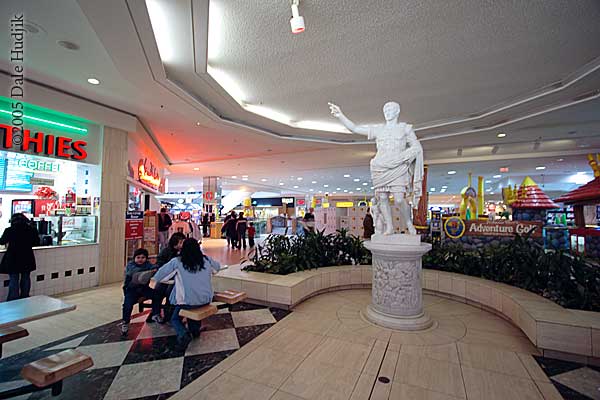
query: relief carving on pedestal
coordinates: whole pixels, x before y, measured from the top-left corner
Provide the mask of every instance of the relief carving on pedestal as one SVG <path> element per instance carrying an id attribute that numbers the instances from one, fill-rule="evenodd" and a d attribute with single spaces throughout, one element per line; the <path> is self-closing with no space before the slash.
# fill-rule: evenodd
<path id="1" fill-rule="evenodd" d="M 373 275 L 372 298 L 373 304 L 382 311 L 389 313 L 393 311 L 395 313 L 406 311 L 406 315 L 411 315 L 422 312 L 419 270 L 416 261 L 396 261 L 383 259 L 379 257 L 373 257 Z"/>

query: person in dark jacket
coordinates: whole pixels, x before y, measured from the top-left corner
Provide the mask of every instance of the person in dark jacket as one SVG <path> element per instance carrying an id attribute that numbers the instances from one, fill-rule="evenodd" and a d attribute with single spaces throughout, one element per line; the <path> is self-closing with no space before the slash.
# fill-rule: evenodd
<path id="1" fill-rule="evenodd" d="M 159 246 L 161 250 L 167 246 L 168 235 L 169 233 L 169 228 L 173 225 L 173 221 L 168 213 L 166 208 L 161 208 L 160 212 L 158 215 L 158 222 Z"/>
<path id="2" fill-rule="evenodd" d="M 245 217 L 243 212 L 240 212 L 238 218 L 236 222 L 237 247 L 237 248 L 241 250 L 242 244 L 244 249 L 246 249 L 246 234 L 248 221 Z"/>
<path id="3" fill-rule="evenodd" d="M 39 245 L 39 236 L 35 227 L 31 226 L 28 218 L 21 213 L 13 215 L 11 219 L 11 226 L 5 229 L 0 240 L 0 245 L 7 245 L 8 249 L 4 255 L 0 264 L 0 273 L 9 275 L 9 290 L 7 301 L 29 297 L 31 284 L 30 273 L 36 269 L 36 262 L 33 250 L 32 248 Z"/>
<path id="4" fill-rule="evenodd" d="M 370 213 L 370 208 L 367 208 L 367 212 L 363 221 L 364 237 L 366 239 L 371 239 L 371 237 L 375 232 L 374 223 L 372 215 Z"/>
<path id="5" fill-rule="evenodd" d="M 186 238 L 184 234 L 176 231 L 170 238 L 168 244 L 158 255 L 156 261 L 156 267 L 159 268 L 170 261 L 172 259 L 178 256 L 181 250 L 183 243 Z M 170 294 L 173 289 L 173 285 L 170 285 L 158 282 L 155 288 L 157 304 L 162 304 L 163 297 L 167 299 L 167 303 L 165 309 L 164 321 L 169 321 L 172 313 L 172 308 L 168 302 Z M 154 322 L 152 314 L 147 317 L 146 322 Z"/>
<path id="6" fill-rule="evenodd" d="M 134 305 L 137 304 L 139 298 L 143 297 L 148 299 L 152 299 L 152 308 L 151 317 L 153 321 L 161 323 L 163 322 L 160 316 L 160 303 L 157 298 L 155 291 L 148 286 L 151 277 L 144 279 L 142 274 L 147 273 L 156 272 L 157 268 L 148 261 L 148 250 L 141 248 L 134 251 L 134 259 L 126 265 L 123 289 L 124 293 L 124 300 L 122 312 L 122 316 L 123 320 L 120 326 L 122 335 L 127 335 L 129 328 L 129 324 Z M 145 283 L 139 282 L 143 280 L 147 281 Z"/>
<path id="7" fill-rule="evenodd" d="M 209 233 L 210 221 L 209 214 L 206 212 L 202 215 L 201 225 L 202 223 L 203 237 L 209 237 Z"/>
<path id="8" fill-rule="evenodd" d="M 232 211 L 230 215 L 225 218 L 225 222 L 222 228 L 222 232 L 226 232 L 225 233 L 227 237 L 228 247 L 230 243 L 232 248 L 237 248 L 237 231 L 236 227 L 237 219 L 237 215 L 235 211 Z"/>

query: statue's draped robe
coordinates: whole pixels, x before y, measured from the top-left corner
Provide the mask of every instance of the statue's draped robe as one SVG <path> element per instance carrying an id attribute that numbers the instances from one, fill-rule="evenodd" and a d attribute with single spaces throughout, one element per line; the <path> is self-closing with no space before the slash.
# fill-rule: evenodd
<path id="1" fill-rule="evenodd" d="M 368 138 L 376 140 L 377 151 L 376 156 L 371 160 L 370 165 L 373 185 L 376 193 L 413 193 L 420 197 L 421 193 L 421 188 L 424 172 L 423 150 L 410 124 L 400 123 L 390 128 L 383 125 L 377 125 L 369 127 Z"/>

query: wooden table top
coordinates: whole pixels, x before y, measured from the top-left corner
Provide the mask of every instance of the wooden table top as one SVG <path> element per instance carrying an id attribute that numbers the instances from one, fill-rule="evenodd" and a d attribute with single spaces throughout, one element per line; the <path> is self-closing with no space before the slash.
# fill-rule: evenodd
<path id="1" fill-rule="evenodd" d="M 71 304 L 66 303 L 58 299 L 43 295 L 42 295 L 6 302 L 0 303 L 0 328 L 4 328 L 9 327 L 63 313 L 75 310 L 76 306 Z"/>

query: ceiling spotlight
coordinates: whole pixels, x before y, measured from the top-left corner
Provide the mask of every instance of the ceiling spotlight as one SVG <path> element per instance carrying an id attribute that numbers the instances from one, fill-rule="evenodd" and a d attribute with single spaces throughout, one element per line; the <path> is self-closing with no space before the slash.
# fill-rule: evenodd
<path id="1" fill-rule="evenodd" d="M 231 176 L 232 179 L 237 179 L 237 176 Z"/>
<path id="2" fill-rule="evenodd" d="M 282 186 L 285 184 L 283 182 L 279 182 L 279 185 Z"/>
<path id="3" fill-rule="evenodd" d="M 437 190 L 435 189 L 437 188 L 434 187 L 430 188 L 431 193 L 432 192 L 435 192 Z"/>
<path id="4" fill-rule="evenodd" d="M 338 191 L 340 191 L 342 189 L 338 187 L 338 188 L 335 189 Z"/>
<path id="5" fill-rule="evenodd" d="M 345 190 L 342 192 L 347 193 L 348 193 L 348 190 Z"/>
<path id="6" fill-rule="evenodd" d="M 506 133 L 501 132 L 497 134 L 498 139 L 499 138 L 503 138 L 506 137 Z"/>
<path id="7" fill-rule="evenodd" d="M 249 179 L 247 177 L 243 177 L 242 179 L 243 181 L 247 181 Z"/>
<path id="8" fill-rule="evenodd" d="M 302 177 L 298 177 L 297 179 L 298 181 L 302 181 L 304 179 Z"/>
<path id="9" fill-rule="evenodd" d="M 98 79 L 94 78 L 89 78 L 87 79 L 88 83 L 95 85 L 99 85 L 100 83 L 100 81 Z"/>
<path id="10" fill-rule="evenodd" d="M 369 184 L 367 182 L 362 182 L 364 183 L 361 185 L 365 186 Z"/>
<path id="11" fill-rule="evenodd" d="M 293 187 L 294 189 L 298 189 L 299 186 L 295 185 Z"/>
<path id="12" fill-rule="evenodd" d="M 358 182 L 361 180 L 358 178 L 353 179 L 354 182 Z"/>
<path id="13" fill-rule="evenodd" d="M 193 169 L 194 171 L 198 171 L 201 169 L 198 167 L 194 167 Z"/>
<path id="14" fill-rule="evenodd" d="M 324 184 L 323 187 L 327 188 L 330 186 L 328 184 Z"/>
<path id="15" fill-rule="evenodd" d="M 455 170 L 451 170 L 447 172 L 448 175 L 452 175 L 456 174 L 456 171 Z"/>
<path id="16" fill-rule="evenodd" d="M 292 17 L 290 22 L 292 33 L 296 34 L 301 33 L 305 31 L 305 24 L 304 19 L 301 15 L 300 17 L 298 8 L 300 0 L 292 0 L 292 6 L 291 4 L 292 13 Z"/>
<path id="17" fill-rule="evenodd" d="M 266 178 L 262 178 L 261 180 L 262 182 L 266 182 L 268 180 Z"/>
<path id="18" fill-rule="evenodd" d="M 310 183 L 315 184 L 317 183 L 317 181 L 313 181 Z"/>
<path id="19" fill-rule="evenodd" d="M 315 190 L 311 188 L 311 189 L 308 190 L 311 192 L 313 192 Z"/>
<path id="20" fill-rule="evenodd" d="M 348 178 L 352 175 L 349 174 L 344 174 L 343 177 Z"/>
<path id="21" fill-rule="evenodd" d="M 493 178 L 497 179 L 502 177 L 502 175 L 493 175 Z"/>
<path id="22" fill-rule="evenodd" d="M 544 166 L 536 166 L 536 170 L 544 170 L 547 168 Z"/>

